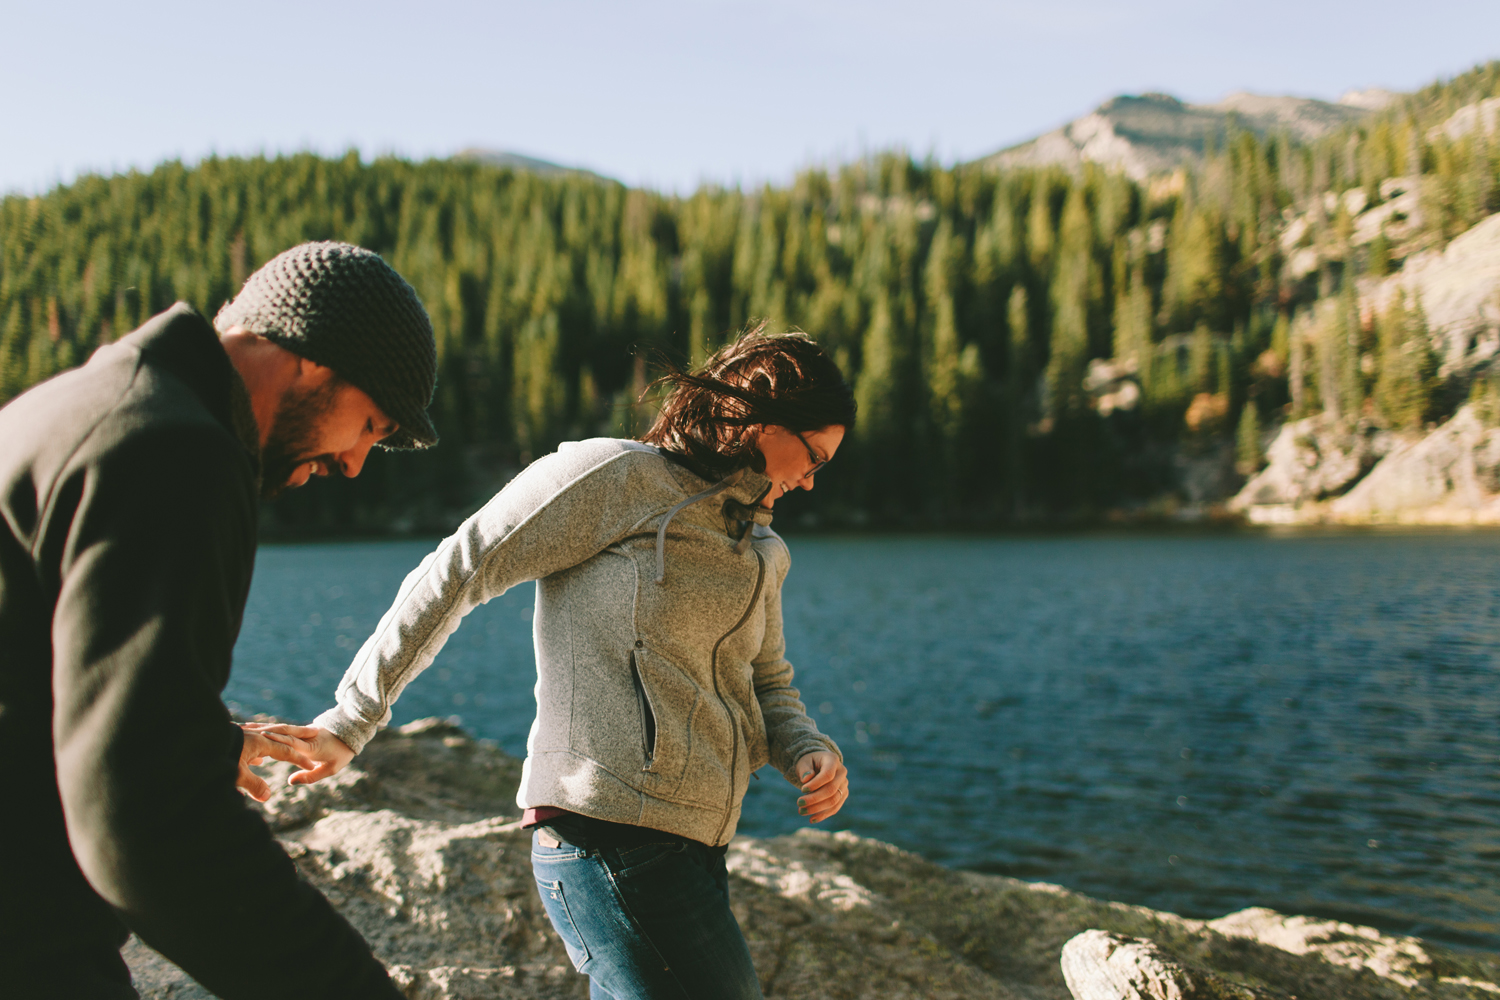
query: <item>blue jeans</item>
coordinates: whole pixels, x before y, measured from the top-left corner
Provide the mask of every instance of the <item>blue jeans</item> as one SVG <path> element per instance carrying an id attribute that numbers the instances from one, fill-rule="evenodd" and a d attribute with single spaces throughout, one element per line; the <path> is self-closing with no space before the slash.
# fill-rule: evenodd
<path id="1" fill-rule="evenodd" d="M 646 842 L 617 846 L 606 841 L 583 848 L 565 842 L 555 848 L 544 847 L 533 834 L 532 864 L 541 900 L 576 969 L 589 976 L 592 1000 L 762 1000 L 762 994 L 744 938 L 729 905 L 725 850 L 664 833 Z"/>

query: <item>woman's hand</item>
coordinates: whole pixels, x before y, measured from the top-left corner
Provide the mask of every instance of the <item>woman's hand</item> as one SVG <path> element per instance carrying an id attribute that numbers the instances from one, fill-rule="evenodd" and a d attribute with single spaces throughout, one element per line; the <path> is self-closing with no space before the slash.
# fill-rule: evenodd
<path id="1" fill-rule="evenodd" d="M 327 730 L 315 727 L 264 723 L 246 723 L 241 726 L 247 733 L 247 742 L 251 733 L 280 745 L 297 756 L 281 757 L 274 753 L 270 755 L 299 764 L 303 769 L 295 772 L 288 779 L 289 784 L 309 784 L 330 776 L 343 769 L 356 755 L 343 741 Z"/>
<path id="2" fill-rule="evenodd" d="M 827 751 L 814 751 L 803 756 L 796 762 L 795 769 L 802 782 L 801 787 L 803 794 L 798 801 L 799 814 L 809 817 L 811 822 L 816 823 L 835 815 L 844 805 L 848 797 L 848 772 L 835 753 Z"/>
<path id="3" fill-rule="evenodd" d="M 251 766 L 260 765 L 268 757 L 293 763 L 304 768 L 315 767 L 314 763 L 295 748 L 272 740 L 258 733 L 246 729 L 239 761 L 236 785 L 257 801 L 264 802 L 270 797 L 271 789 L 265 781 L 251 770 Z"/>

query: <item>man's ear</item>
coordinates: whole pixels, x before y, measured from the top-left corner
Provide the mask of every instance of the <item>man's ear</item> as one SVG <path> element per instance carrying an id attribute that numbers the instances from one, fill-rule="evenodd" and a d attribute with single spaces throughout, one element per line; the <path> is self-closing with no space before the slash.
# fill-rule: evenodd
<path id="1" fill-rule="evenodd" d="M 295 355 L 297 364 L 295 380 L 297 385 L 304 390 L 314 390 L 319 389 L 326 385 L 336 376 L 332 368 L 325 366 L 299 355 Z"/>

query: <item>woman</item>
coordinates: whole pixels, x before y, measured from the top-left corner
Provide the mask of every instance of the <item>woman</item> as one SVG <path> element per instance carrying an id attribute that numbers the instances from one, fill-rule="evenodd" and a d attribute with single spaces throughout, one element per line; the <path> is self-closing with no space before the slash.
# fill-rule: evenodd
<path id="1" fill-rule="evenodd" d="M 814 474 L 833 457 L 856 415 L 853 395 L 835 363 L 805 335 L 765 336 L 756 331 L 725 347 L 694 373 L 666 377 L 672 388 L 655 423 L 641 441 L 597 439 L 568 444 L 530 466 L 415 568 L 338 686 L 337 705 L 307 727 L 259 726 L 318 761 L 318 768 L 293 775 L 294 784 L 315 781 L 344 767 L 385 721 L 402 688 L 431 663 L 467 611 L 523 581 L 536 580 L 537 715 L 530 732 L 518 800 L 533 834 L 532 862 L 543 904 L 578 971 L 588 974 L 595 998 L 757 998 L 762 996 L 743 937 L 728 904 L 725 857 L 751 773 L 769 762 L 802 790 L 798 811 L 816 823 L 838 812 L 849 794 L 840 752 L 806 714 L 784 657 L 780 593 L 790 563 L 785 544 L 769 527 L 774 501 L 794 488 L 812 489 Z"/>

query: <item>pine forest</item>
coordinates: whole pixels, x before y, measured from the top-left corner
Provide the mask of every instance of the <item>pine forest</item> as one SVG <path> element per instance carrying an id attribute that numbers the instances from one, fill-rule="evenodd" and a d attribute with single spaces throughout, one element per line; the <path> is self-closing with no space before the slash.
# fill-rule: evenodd
<path id="1" fill-rule="evenodd" d="M 1419 302 L 1397 301 L 1378 314 L 1359 305 L 1357 281 L 1389 273 L 1500 209 L 1500 138 L 1477 128 L 1455 138 L 1440 128 L 1459 108 L 1500 95 L 1500 62 L 1418 92 L 1310 144 L 1226 127 L 1197 166 L 1139 181 L 1098 169 L 946 167 L 890 152 L 753 191 L 708 186 L 687 195 L 658 194 L 582 173 L 543 175 L 461 161 L 315 157 L 217 158 L 113 176 L 86 176 L 43 194 L 0 200 L 0 402 L 63 369 L 180 299 L 211 316 L 257 265 L 301 240 L 340 239 L 378 250 L 415 286 L 435 322 L 441 367 L 433 412 L 444 441 L 427 453 L 379 453 L 359 480 L 319 483 L 277 502 L 266 526 L 291 532 L 445 530 L 529 460 L 574 437 L 641 433 L 652 409 L 642 390 L 666 366 L 692 364 L 749 324 L 807 331 L 833 352 L 856 388 L 861 420 L 845 449 L 792 510 L 794 523 L 857 527 L 962 527 L 1168 517 L 1184 503 L 1183 469 L 1207 460 L 1241 482 L 1262 463 L 1267 432 L 1282 421 L 1316 413 L 1413 429 L 1438 421 L 1476 393 L 1494 391 L 1485 372 L 1440 373 Z M 1419 210 L 1386 212 L 1379 230 L 1354 225 L 1354 216 L 1404 197 Z M 1294 266 L 1305 247 L 1318 248 L 1316 267 Z"/>

